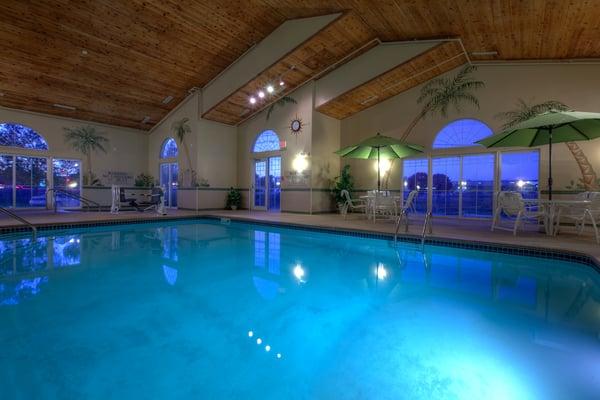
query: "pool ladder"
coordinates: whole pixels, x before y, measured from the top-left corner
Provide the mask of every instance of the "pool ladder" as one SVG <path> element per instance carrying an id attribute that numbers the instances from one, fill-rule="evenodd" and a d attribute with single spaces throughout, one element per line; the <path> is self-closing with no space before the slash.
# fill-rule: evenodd
<path id="1" fill-rule="evenodd" d="M 3 207 L 0 207 L 0 212 L 1 212 L 7 215 L 11 218 L 16 220 L 29 227 L 32 231 L 32 240 L 35 241 L 37 237 L 37 228 L 31 223 L 25 219 L 19 216 L 13 212 Z"/>
<path id="2" fill-rule="evenodd" d="M 421 236 L 421 248 L 425 247 L 424 246 L 426 235 L 432 233 L 432 213 L 427 211 L 423 225 Z M 405 232 L 408 232 L 408 227 L 409 223 L 408 221 L 408 217 L 405 211 L 403 210 L 399 217 L 397 217 L 395 229 L 394 240 L 394 244 L 398 243 L 397 242 L 399 229 L 403 221 L 404 221 L 405 228 Z"/>

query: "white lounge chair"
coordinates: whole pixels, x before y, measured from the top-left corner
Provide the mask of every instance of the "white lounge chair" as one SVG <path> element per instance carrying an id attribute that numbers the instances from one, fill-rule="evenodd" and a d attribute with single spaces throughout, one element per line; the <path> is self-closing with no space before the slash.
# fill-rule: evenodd
<path id="1" fill-rule="evenodd" d="M 588 199 L 591 202 L 586 207 L 584 213 L 581 223 L 579 233 L 583 232 L 586 223 L 588 219 L 593 228 L 595 237 L 597 244 L 600 244 L 600 233 L 597 225 L 597 221 L 600 221 L 600 192 L 590 192 L 588 195 Z"/>
<path id="2" fill-rule="evenodd" d="M 542 206 L 537 203 L 532 203 L 526 204 L 520 192 L 514 192 L 503 191 L 498 193 L 497 200 L 497 204 L 492 223 L 491 230 L 499 229 L 512 231 L 515 237 L 520 226 L 522 229 L 525 222 L 534 222 L 539 225 L 544 220 L 545 214 Z M 514 221 L 514 225 L 510 228 L 501 226 L 502 214 Z"/>
<path id="3" fill-rule="evenodd" d="M 366 215 L 367 211 L 367 202 L 362 199 L 352 199 L 348 190 L 341 190 L 341 194 L 345 201 L 342 207 L 341 211 L 344 216 L 345 220 L 348 212 L 348 211 L 353 212 L 358 212 Z"/>

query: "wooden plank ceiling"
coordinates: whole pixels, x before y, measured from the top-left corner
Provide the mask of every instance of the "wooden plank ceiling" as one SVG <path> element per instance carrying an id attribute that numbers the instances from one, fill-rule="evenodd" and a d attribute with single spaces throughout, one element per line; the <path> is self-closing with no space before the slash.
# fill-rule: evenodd
<path id="1" fill-rule="evenodd" d="M 289 93 L 306 81 L 317 76 L 333 65 L 342 61 L 349 55 L 354 55 L 376 45 L 374 33 L 353 13 L 347 13 L 328 25 L 319 32 L 307 40 L 270 67 L 207 111 L 202 117 L 211 120 L 234 125 L 244 120 L 263 108 L 269 103 Z M 268 84 L 272 84 L 276 90 L 275 95 L 268 95 L 262 100 L 255 95 L 258 91 L 265 88 Z M 282 89 L 278 83 L 282 75 L 285 85 Z M 257 101 L 254 105 L 250 104 L 249 99 L 253 95 Z"/>
<path id="2" fill-rule="evenodd" d="M 468 61 L 458 41 L 451 41 L 442 43 L 402 64 L 357 87 L 352 89 L 317 107 L 317 111 L 338 119 L 343 119 L 416 86 L 457 67 Z"/>
<path id="3" fill-rule="evenodd" d="M 247 0 L 243 2 L 220 0 L 51 0 L 41 1 L 3 0 L 0 4 L 0 37 L 3 53 L 0 63 L 0 105 L 10 107 L 148 130 L 180 102 L 192 87 L 202 87 L 255 43 L 263 39 L 285 20 L 343 11 L 362 23 L 367 30 L 382 41 L 460 37 L 469 53 L 496 51 L 496 56 L 470 56 L 476 60 L 488 60 L 600 58 L 600 29 L 597 21 L 600 17 L 600 9 L 594 1 L 550 0 L 495 0 L 487 1 L 457 0 L 451 4 L 446 1 L 392 0 L 375 2 L 371 0 Z M 351 33 L 343 50 L 349 53 L 368 42 L 372 34 L 356 35 Z M 325 49 L 333 55 L 316 56 L 317 70 L 340 59 L 342 52 L 331 46 Z M 261 84 L 277 71 L 268 69 L 262 78 L 257 76 L 255 84 Z M 76 107 L 75 111 L 54 107 L 55 103 Z M 248 93 L 255 88 L 250 81 L 243 89 Z M 168 104 L 161 104 L 167 95 L 175 98 Z M 140 123 L 148 115 L 149 123 Z"/>

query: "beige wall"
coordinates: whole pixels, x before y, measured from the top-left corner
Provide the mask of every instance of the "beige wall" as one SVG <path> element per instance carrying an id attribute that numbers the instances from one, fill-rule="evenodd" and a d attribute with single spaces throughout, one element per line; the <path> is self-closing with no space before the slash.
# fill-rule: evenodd
<path id="1" fill-rule="evenodd" d="M 487 123 L 495 133 L 500 129 L 502 122 L 494 116 L 499 112 L 513 109 L 519 97 L 528 102 L 540 102 L 552 99 L 561 101 L 576 110 L 596 112 L 600 110 L 600 66 L 564 64 L 542 65 L 522 65 L 480 66 L 475 76 L 484 81 L 487 85 L 477 93 L 481 108 L 465 107 L 465 111 L 460 114 L 451 111 L 447 118 L 435 117 L 428 117 L 417 125 L 408 141 L 425 146 L 430 153 L 432 143 L 438 131 L 449 122 L 458 118 L 475 118 Z M 400 137 L 404 129 L 420 110 L 416 102 L 420 87 L 419 86 L 346 119 L 341 122 L 341 146 L 350 145 L 378 132 L 389 136 Z M 564 144 L 556 144 L 554 148 L 554 185 L 556 189 L 564 188 L 573 180 L 580 176 L 577 165 Z M 367 168 L 364 163 L 373 164 L 373 161 L 353 160 L 342 160 L 342 165 L 350 164 L 356 180 L 355 188 L 373 188 L 376 181 L 376 171 L 370 164 Z M 600 140 L 579 144 L 597 171 L 600 171 Z M 390 180 L 390 189 L 401 189 L 401 163 L 396 162 Z M 541 181 L 545 190 L 547 175 L 547 146 L 542 148 Z M 473 147 L 474 152 L 486 150 Z M 452 71 L 447 75 L 452 75 L 456 71 Z M 438 151 L 433 154 L 444 154 Z"/>
<path id="2" fill-rule="evenodd" d="M 109 143 L 107 147 L 107 153 L 96 153 L 92 155 L 92 165 L 93 171 L 103 183 L 108 184 L 103 176 L 109 171 L 125 172 L 133 177 L 141 173 L 147 172 L 148 160 L 148 135 L 143 131 L 100 124 L 77 120 L 15 110 L 0 107 L 0 122 L 9 122 L 22 124 L 30 127 L 43 136 L 48 144 L 49 150 L 46 152 L 30 151 L 18 149 L 1 149 L 2 153 L 31 154 L 59 158 L 78 159 L 82 161 L 83 172 L 87 169 L 83 155 L 76 151 L 64 142 L 64 129 L 84 125 L 93 125 L 101 133 L 109 139 Z"/>
<path id="3" fill-rule="evenodd" d="M 310 212 L 310 171 L 307 171 L 308 179 L 304 182 L 292 182 L 290 175 L 293 171 L 292 164 L 294 159 L 300 152 L 311 153 L 311 139 L 313 126 L 312 122 L 313 116 L 313 83 L 309 83 L 290 94 L 298 104 L 287 104 L 283 107 L 276 106 L 269 120 L 266 120 L 266 109 L 238 127 L 238 147 L 237 151 L 238 163 L 238 187 L 245 189 L 251 188 L 251 181 L 253 162 L 255 158 L 267 157 L 271 155 L 282 155 L 282 187 L 281 206 L 282 210 L 297 212 Z M 251 149 L 258 134 L 269 129 L 275 131 L 281 140 L 285 140 L 287 144 L 286 149 L 276 153 L 252 154 Z M 291 133 L 290 122 L 296 118 L 300 118 L 303 123 L 302 133 L 295 135 Z M 244 196 L 245 200 L 244 207 L 250 207 L 248 196 Z"/>

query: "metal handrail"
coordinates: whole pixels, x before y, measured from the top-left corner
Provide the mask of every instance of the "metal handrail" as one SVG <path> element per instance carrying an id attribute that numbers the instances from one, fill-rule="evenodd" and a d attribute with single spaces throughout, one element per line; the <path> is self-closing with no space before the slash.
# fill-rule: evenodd
<path id="1" fill-rule="evenodd" d="M 32 233 L 33 239 L 34 241 L 37 237 L 37 228 L 30 222 L 14 213 L 3 207 L 0 207 L 0 212 L 1 212 L 29 227 L 32 229 Z"/>
<path id="2" fill-rule="evenodd" d="M 56 192 L 60 193 L 66 196 L 80 201 L 84 203 L 88 207 L 92 205 L 97 207 L 98 211 L 101 211 L 101 205 L 93 200 L 90 200 L 82 196 L 71 193 L 63 189 L 57 188 L 51 188 L 46 191 L 47 194 L 51 192 L 53 193 L 54 212 L 57 213 L 58 205 L 56 199 Z"/>
<path id="3" fill-rule="evenodd" d="M 423 248 L 425 240 L 426 233 L 432 234 L 432 213 L 428 212 L 426 215 L 423 226 L 421 237 L 421 244 Z"/>

